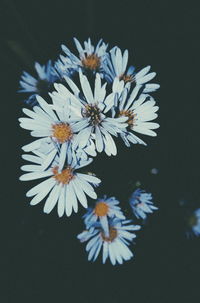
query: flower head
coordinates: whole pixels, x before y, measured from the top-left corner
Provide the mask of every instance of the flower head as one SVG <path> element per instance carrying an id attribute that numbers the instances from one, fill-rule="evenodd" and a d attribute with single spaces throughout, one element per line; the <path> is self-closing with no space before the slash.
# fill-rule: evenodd
<path id="1" fill-rule="evenodd" d="M 116 218 L 109 219 L 109 233 L 107 236 L 101 224 L 96 224 L 88 230 L 86 230 L 76 237 L 82 242 L 88 241 L 86 246 L 86 250 L 88 253 L 88 261 L 94 261 L 97 259 L 102 247 L 102 260 L 103 264 L 105 263 L 108 257 L 109 257 L 113 266 L 117 263 L 121 264 L 125 261 L 130 260 L 133 256 L 133 254 L 128 247 L 129 243 L 137 236 L 132 232 L 140 229 L 140 226 L 131 224 L 126 224 L 132 222 L 128 220 L 122 221 Z"/>
<path id="2" fill-rule="evenodd" d="M 147 193 L 143 190 L 139 189 L 136 189 L 131 196 L 129 202 L 135 216 L 139 219 L 139 218 L 146 219 L 148 213 L 152 213 L 153 211 L 159 209 L 153 205 L 152 199 L 152 195 L 151 193 Z"/>
<path id="3" fill-rule="evenodd" d="M 66 56 L 61 55 L 59 60 L 57 61 L 56 66 L 57 70 L 62 74 L 68 76 L 76 72 L 81 68 L 83 72 L 91 71 L 93 73 L 100 72 L 100 74 L 102 70 L 102 66 L 106 56 L 106 50 L 108 46 L 108 45 L 104 43 L 101 38 L 96 46 L 93 46 L 89 37 L 87 41 L 84 41 L 84 46 L 82 47 L 79 41 L 75 38 L 74 37 L 74 41 L 78 52 L 78 56 L 76 56 L 64 45 L 62 45 L 62 49 Z"/>
<path id="4" fill-rule="evenodd" d="M 112 112 L 113 117 L 127 117 L 127 127 L 125 131 L 120 134 L 120 135 L 127 146 L 129 147 L 131 143 L 135 144 L 137 143 L 145 145 L 147 144 L 137 136 L 136 137 L 135 132 L 150 136 L 154 136 L 158 135 L 152 130 L 159 128 L 159 124 L 154 122 L 149 122 L 153 120 L 158 116 L 156 112 L 158 111 L 159 107 L 155 105 L 156 103 L 153 98 L 149 94 L 139 93 L 142 86 L 137 86 L 132 89 L 129 88 L 119 89 L 121 85 L 121 81 L 115 79 L 114 83 L 115 89 L 118 92 L 120 96 L 117 103 L 115 103 L 115 107 L 113 107 Z"/>
<path id="5" fill-rule="evenodd" d="M 20 180 L 25 181 L 33 180 L 47 177 L 49 178 L 37 185 L 27 192 L 26 197 L 33 197 L 30 203 L 31 205 L 35 205 L 39 203 L 47 196 L 44 206 L 44 212 L 49 214 L 56 205 L 59 217 L 63 216 L 65 212 L 67 216 L 70 216 L 73 209 L 76 213 L 78 210 L 78 200 L 82 205 L 83 207 L 87 208 L 87 203 L 86 194 L 90 197 L 94 199 L 97 197 L 92 186 L 94 186 L 100 183 L 100 181 L 97 177 L 86 174 L 78 173 L 76 170 L 91 163 L 92 159 L 83 160 L 77 158 L 75 154 L 69 149 L 67 155 L 66 152 L 65 145 L 62 145 L 60 152 L 51 164 L 47 169 L 43 170 L 44 163 L 49 162 L 48 158 L 50 153 L 48 149 L 44 153 L 34 150 L 34 155 L 23 155 L 23 159 L 24 159 L 33 163 L 32 165 L 25 165 L 21 167 L 22 170 L 27 172 L 20 177 Z"/>
<path id="6" fill-rule="evenodd" d="M 115 143 L 111 135 L 116 136 L 124 130 L 125 130 L 127 117 L 109 117 L 107 114 L 114 105 L 115 99 L 118 95 L 116 93 L 112 92 L 106 96 L 106 84 L 102 85 L 100 75 L 96 74 L 94 93 L 86 76 L 79 70 L 79 75 L 81 87 L 81 91 L 70 78 L 66 77 L 65 78 L 70 87 L 72 92 L 62 85 L 54 85 L 58 92 L 53 92 L 51 96 L 58 102 L 60 107 L 64 106 L 66 102 L 66 99 L 70 99 L 71 119 L 77 122 L 76 127 L 81 126 L 82 128 L 77 136 L 75 140 L 76 144 L 82 149 L 90 139 L 94 140 L 97 152 L 105 151 L 107 155 L 116 155 L 117 152 Z"/>
<path id="7" fill-rule="evenodd" d="M 148 66 L 144 68 L 140 71 L 139 72 L 135 72 L 135 68 L 131 65 L 128 69 L 127 67 L 128 61 L 128 50 L 125 50 L 123 54 L 122 53 L 121 49 L 119 47 L 115 47 L 110 50 L 109 55 L 106 56 L 106 61 L 105 59 L 103 67 L 104 65 L 105 78 L 106 78 L 108 82 L 112 83 L 116 77 L 120 80 L 122 80 L 127 84 L 133 83 L 137 86 L 138 85 L 143 85 L 144 87 L 144 93 L 151 92 L 156 90 L 160 87 L 158 84 L 150 83 L 152 84 L 147 83 L 152 80 L 156 75 L 156 73 L 154 72 L 148 73 L 152 67 Z"/>
<path id="8" fill-rule="evenodd" d="M 45 101 L 42 97 L 38 96 L 37 95 L 37 99 L 39 106 L 34 106 L 33 111 L 24 108 L 23 111 L 29 118 L 21 118 L 19 119 L 21 127 L 30 130 L 33 137 L 43 137 L 40 139 L 35 141 L 27 147 L 25 147 L 26 151 L 33 151 L 44 139 L 52 142 L 54 147 L 52 151 L 51 156 L 49 154 L 49 164 L 52 162 L 58 151 L 61 146 L 65 144 L 65 148 L 66 152 L 70 147 L 77 151 L 77 147 L 72 147 L 75 139 L 79 142 L 77 138 L 77 134 L 82 128 L 81 122 L 79 125 L 70 119 L 70 108 L 68 103 L 66 102 L 62 109 L 57 107 L 55 101 L 53 107 Z M 88 140 L 82 151 L 91 155 L 95 155 L 95 147 L 91 140 Z"/>

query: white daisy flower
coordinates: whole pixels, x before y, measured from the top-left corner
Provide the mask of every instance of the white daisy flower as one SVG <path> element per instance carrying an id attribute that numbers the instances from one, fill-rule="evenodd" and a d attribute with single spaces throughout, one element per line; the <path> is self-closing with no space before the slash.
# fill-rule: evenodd
<path id="1" fill-rule="evenodd" d="M 189 237 L 193 235 L 198 236 L 200 236 L 200 208 L 199 208 L 194 211 L 188 216 L 187 217 L 186 224 L 187 222 L 187 229 L 186 233 L 187 237 Z"/>
<path id="2" fill-rule="evenodd" d="M 88 38 L 88 41 L 84 41 L 84 47 L 82 47 L 79 41 L 75 38 L 74 39 L 74 40 L 76 47 L 78 51 L 78 57 L 73 54 L 65 45 L 62 45 L 62 49 L 66 55 L 66 56 L 61 55 L 59 60 L 57 61 L 56 66 L 57 70 L 61 72 L 64 76 L 65 75 L 69 76 L 69 74 L 79 70 L 80 67 L 83 70 L 89 70 L 93 72 L 101 72 L 102 68 L 102 65 L 105 59 L 106 55 L 106 50 L 109 44 L 105 44 L 101 39 L 96 46 L 96 47 L 91 44 L 91 40 L 92 39 Z"/>
<path id="3" fill-rule="evenodd" d="M 152 199 L 152 195 L 151 193 L 147 193 L 144 191 L 140 189 L 138 189 L 134 191 L 129 201 L 131 207 L 135 215 L 139 220 L 139 218 L 146 219 L 147 215 L 145 214 L 153 213 L 153 211 L 159 209 L 153 205 Z"/>
<path id="4" fill-rule="evenodd" d="M 121 264 L 125 261 L 130 260 L 133 256 L 133 254 L 128 247 L 129 243 L 137 236 L 132 232 L 140 229 L 140 226 L 131 224 L 128 225 L 126 224 L 131 222 L 130 220 L 126 220 L 122 221 L 116 218 L 109 220 L 109 236 L 106 236 L 104 231 L 100 225 L 95 227 L 91 227 L 88 231 L 87 229 L 76 237 L 82 242 L 89 241 L 86 246 L 86 250 L 88 253 L 88 261 L 95 261 L 98 256 L 102 247 L 103 251 L 102 252 L 102 261 L 104 265 L 108 257 L 109 257 L 113 266 L 117 263 Z"/>
<path id="5" fill-rule="evenodd" d="M 51 154 L 51 158 L 49 155 L 49 164 L 52 162 L 57 153 L 57 152 L 62 145 L 65 145 L 66 151 L 69 147 L 71 148 L 75 139 L 78 141 L 76 133 L 82 129 L 84 125 L 83 121 L 78 124 L 71 120 L 70 115 L 70 111 L 69 104 L 66 102 L 62 109 L 57 110 L 51 106 L 41 97 L 37 95 L 37 100 L 40 106 L 33 107 L 33 111 L 28 109 L 23 108 L 23 112 L 30 118 L 21 118 L 19 119 L 21 127 L 28 130 L 31 130 L 31 135 L 34 137 L 41 137 L 52 141 L 54 148 Z M 91 155 L 95 155 L 95 146 L 91 141 L 87 141 L 85 146 L 84 152 L 87 152 Z M 37 149 L 39 144 L 44 140 L 40 139 L 25 147 L 25 151 L 32 151 L 36 148 Z"/>
<path id="6" fill-rule="evenodd" d="M 123 117 L 123 116 L 128 118 L 127 122 L 128 124 L 126 131 L 120 134 L 120 135 L 128 148 L 132 142 L 134 144 L 138 143 L 141 144 L 146 145 L 145 142 L 135 135 L 135 132 L 138 133 L 151 136 L 155 136 L 157 135 L 153 130 L 158 128 L 160 124 L 152 122 L 148 122 L 153 120 L 159 116 L 155 113 L 158 111 L 159 107 L 154 105 L 157 103 L 154 100 L 150 95 L 142 93 L 142 94 L 138 96 L 141 86 L 136 86 L 131 90 L 125 87 L 122 92 L 118 101 L 112 109 L 112 116 L 115 117 Z M 119 86 L 121 81 L 115 79 L 115 86 Z"/>
<path id="7" fill-rule="evenodd" d="M 54 84 L 57 91 L 51 94 L 53 100 L 55 100 L 60 107 L 64 106 L 67 99 L 70 99 L 71 119 L 77 122 L 76 127 L 80 126 L 79 132 L 74 140 L 75 146 L 82 148 L 86 145 L 89 139 L 94 139 L 95 143 L 96 149 L 99 152 L 105 151 L 107 155 L 116 155 L 117 151 L 115 143 L 111 135 L 116 136 L 124 131 L 127 125 L 125 122 L 128 118 L 125 116 L 121 116 L 116 118 L 108 117 L 107 114 L 113 106 L 116 98 L 117 94 L 113 92 L 106 96 L 106 84 L 102 85 L 100 75 L 96 74 L 94 93 L 87 78 L 80 70 L 79 74 L 81 86 L 81 92 L 79 89 L 71 79 L 65 77 L 66 80 L 73 92 L 72 94 L 66 87 L 61 84 Z"/>
<path id="8" fill-rule="evenodd" d="M 40 95 L 47 94 L 51 85 L 56 81 L 59 77 L 52 65 L 52 64 L 51 60 L 49 60 L 46 65 L 40 65 L 40 64 L 36 62 L 35 65 L 35 69 L 37 73 L 37 78 L 35 78 L 26 72 L 23 72 L 20 83 L 21 89 L 17 91 L 20 92 L 25 93 L 29 93 L 30 95 L 28 99 L 25 101 L 28 103 L 36 104 L 37 103 L 36 96 L 38 94 Z"/>
<path id="9" fill-rule="evenodd" d="M 120 80 L 122 80 L 126 83 L 130 83 L 134 82 L 136 85 L 145 85 L 144 92 L 145 93 L 151 92 L 157 90 L 160 86 L 157 84 L 148 84 L 146 83 L 150 81 L 156 76 L 155 72 L 148 73 L 152 67 L 148 66 L 144 68 L 140 71 L 136 73 L 135 68 L 131 65 L 127 70 L 128 58 L 128 50 L 125 50 L 123 54 L 122 53 L 121 49 L 119 47 L 115 47 L 109 51 L 109 56 L 106 57 L 106 62 L 105 60 L 103 66 L 105 73 L 105 77 L 107 81 L 112 83 L 116 77 Z"/>
<path id="10" fill-rule="evenodd" d="M 94 208 L 88 208 L 87 213 L 83 216 L 86 227 L 90 227 L 91 225 L 99 220 L 100 220 L 101 224 L 102 225 L 106 235 L 108 235 L 109 234 L 108 217 L 114 217 L 114 216 L 120 219 L 125 219 L 125 217 L 122 212 L 119 206 L 118 207 L 119 202 L 115 197 L 111 197 L 109 198 L 105 195 L 104 194 L 103 198 L 99 198 L 96 203 Z"/>
<path id="11" fill-rule="evenodd" d="M 50 167 L 43 171 L 43 163 L 47 162 L 48 154 L 37 151 L 33 151 L 35 155 L 30 155 L 24 154 L 21 158 L 34 163 L 31 165 L 25 165 L 21 167 L 22 170 L 27 172 L 20 177 L 20 181 L 28 181 L 47 177 L 49 178 L 37 185 L 27 192 L 26 197 L 33 197 L 30 203 L 32 206 L 40 203 L 47 195 L 48 197 L 45 202 L 43 211 L 48 214 L 57 204 L 57 209 L 59 217 L 63 216 L 65 212 L 67 216 L 70 216 L 73 209 L 76 213 L 78 210 L 78 200 L 83 207 L 87 208 L 87 203 L 86 194 L 93 199 L 98 198 L 92 186 L 98 185 L 101 181 L 96 177 L 91 175 L 79 173 L 76 170 L 91 163 L 93 159 L 81 160 L 77 161 L 77 157 L 69 150 L 66 156 L 66 145 L 62 145 L 59 156 L 56 156 Z"/>

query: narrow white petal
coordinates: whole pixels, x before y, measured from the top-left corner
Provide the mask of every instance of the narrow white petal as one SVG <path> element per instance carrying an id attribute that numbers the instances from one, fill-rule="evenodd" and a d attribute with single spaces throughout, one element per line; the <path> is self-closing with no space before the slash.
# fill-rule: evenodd
<path id="1" fill-rule="evenodd" d="M 64 215 L 65 207 L 65 200 L 66 190 L 66 186 L 63 186 L 61 189 L 60 196 L 58 202 L 57 208 L 58 216 L 61 217 Z"/>
<path id="2" fill-rule="evenodd" d="M 62 184 L 61 182 L 58 186 L 57 183 L 51 192 L 46 202 L 45 201 L 44 210 L 43 208 L 44 213 L 45 213 L 49 214 L 55 206 L 59 197 L 59 195 L 61 188 Z"/>
<path id="3" fill-rule="evenodd" d="M 52 188 L 52 187 L 56 182 L 54 178 L 50 178 L 46 180 L 35 186 L 26 193 L 26 196 L 29 197 L 33 196 L 37 194 L 41 191 L 42 191 L 46 188 Z"/>
<path id="4" fill-rule="evenodd" d="M 19 179 L 22 181 L 26 181 L 42 178 L 47 177 L 53 175 L 52 171 L 47 171 L 45 172 L 35 172 L 29 173 L 22 175 Z"/>

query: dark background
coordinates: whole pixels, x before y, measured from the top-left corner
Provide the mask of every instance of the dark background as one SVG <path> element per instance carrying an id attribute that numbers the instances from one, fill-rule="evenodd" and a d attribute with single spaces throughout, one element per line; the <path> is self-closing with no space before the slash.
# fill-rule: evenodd
<path id="1" fill-rule="evenodd" d="M 200 95 L 199 91 L 200 19 L 198 1 L 180 1 L 138 0 L 109 1 L 75 0 L 39 1 L 1 0 L 0 11 L 1 46 L 0 50 L 1 90 L 1 178 L 2 182 L 1 199 L 2 228 L 1 245 L 1 289 L 2 303 L 23 302 L 110 302 L 146 302 L 199 302 L 200 251 L 199 238 L 186 240 L 183 219 L 185 211 L 200 207 L 199 170 L 199 135 Z M 158 122 L 162 125 L 156 138 L 144 137 L 149 147 L 135 146 L 129 149 L 119 145 L 118 157 L 107 158 L 101 154 L 91 169 L 104 180 L 100 192 L 117 196 L 121 201 L 125 212 L 128 195 L 136 181 L 140 180 L 143 188 L 153 193 L 155 202 L 160 210 L 151 216 L 136 240 L 136 245 L 132 246 L 136 257 L 120 266 L 113 267 L 108 263 L 102 266 L 100 257 L 96 263 L 88 263 L 85 248 L 75 237 L 83 228 L 81 216 L 85 211 L 80 208 L 79 213 L 68 218 L 58 219 L 55 210 L 49 216 L 42 213 L 42 204 L 31 208 L 25 194 L 32 184 L 19 182 L 21 159 L 21 146 L 31 141 L 27 131 L 19 129 L 17 119 L 20 115 L 24 96 L 16 94 L 20 75 L 24 69 L 32 74 L 34 60 L 44 64 L 49 58 L 56 59 L 60 51 L 60 43 L 66 44 L 70 49 L 74 50 L 72 38 L 76 36 L 82 43 L 89 35 L 95 43 L 101 38 L 112 46 L 117 45 L 123 49 L 129 49 L 131 63 L 140 69 L 151 63 L 153 71 L 157 72 L 156 82 L 161 84 L 160 90 L 153 94 L 160 106 Z M 151 175 L 150 170 L 155 167 L 160 171 L 157 175 Z M 184 206 L 179 204 L 184 200 Z"/>

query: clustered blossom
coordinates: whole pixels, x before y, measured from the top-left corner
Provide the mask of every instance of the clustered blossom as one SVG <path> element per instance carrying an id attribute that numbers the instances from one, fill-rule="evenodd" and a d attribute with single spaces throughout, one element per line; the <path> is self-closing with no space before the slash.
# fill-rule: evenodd
<path id="1" fill-rule="evenodd" d="M 74 37 L 75 44 L 77 51 L 75 55 L 67 46 L 62 45 L 62 53 L 56 62 L 49 61 L 46 65 L 35 64 L 36 78 L 24 71 L 21 78 L 19 92 L 26 93 L 26 103 L 30 108 L 22 108 L 26 117 L 19 118 L 20 126 L 29 131 L 34 140 L 22 147 L 24 153 L 21 158 L 32 163 L 20 167 L 25 172 L 19 179 L 23 181 L 46 179 L 29 190 L 25 196 L 31 197 L 30 205 L 35 205 L 45 200 L 43 211 L 48 214 L 57 206 L 58 217 L 70 216 L 73 211 L 77 213 L 79 204 L 88 209 L 83 218 L 86 230 L 77 237 L 82 242 L 89 241 L 86 247 L 89 260 L 95 260 L 103 248 L 103 263 L 105 263 L 108 257 L 113 265 L 117 263 L 122 264 L 124 260 L 128 260 L 134 255 L 128 247 L 135 237 L 133 232 L 140 229 L 140 225 L 134 225 L 131 220 L 127 220 L 119 205 L 119 201 L 114 197 L 106 197 L 98 198 L 95 189 L 102 182 L 95 174 L 81 173 L 81 168 L 88 166 L 99 153 L 104 152 L 109 156 L 117 156 L 117 140 L 121 139 L 128 148 L 132 144 L 147 144 L 137 135 L 157 136 L 155 130 L 159 127 L 158 123 L 152 122 L 157 116 L 158 107 L 155 100 L 150 94 L 159 88 L 158 84 L 149 82 L 156 76 L 156 72 L 150 72 L 150 65 L 138 71 L 129 63 L 128 50 L 123 51 L 116 46 L 109 50 L 109 46 L 101 39 L 94 47 L 90 38 L 82 44 Z M 151 196 L 138 188 L 132 195 L 129 202 L 135 216 L 144 219 L 147 215 L 157 209 L 151 201 Z M 92 207 L 88 207 L 88 197 L 96 200 Z"/>

